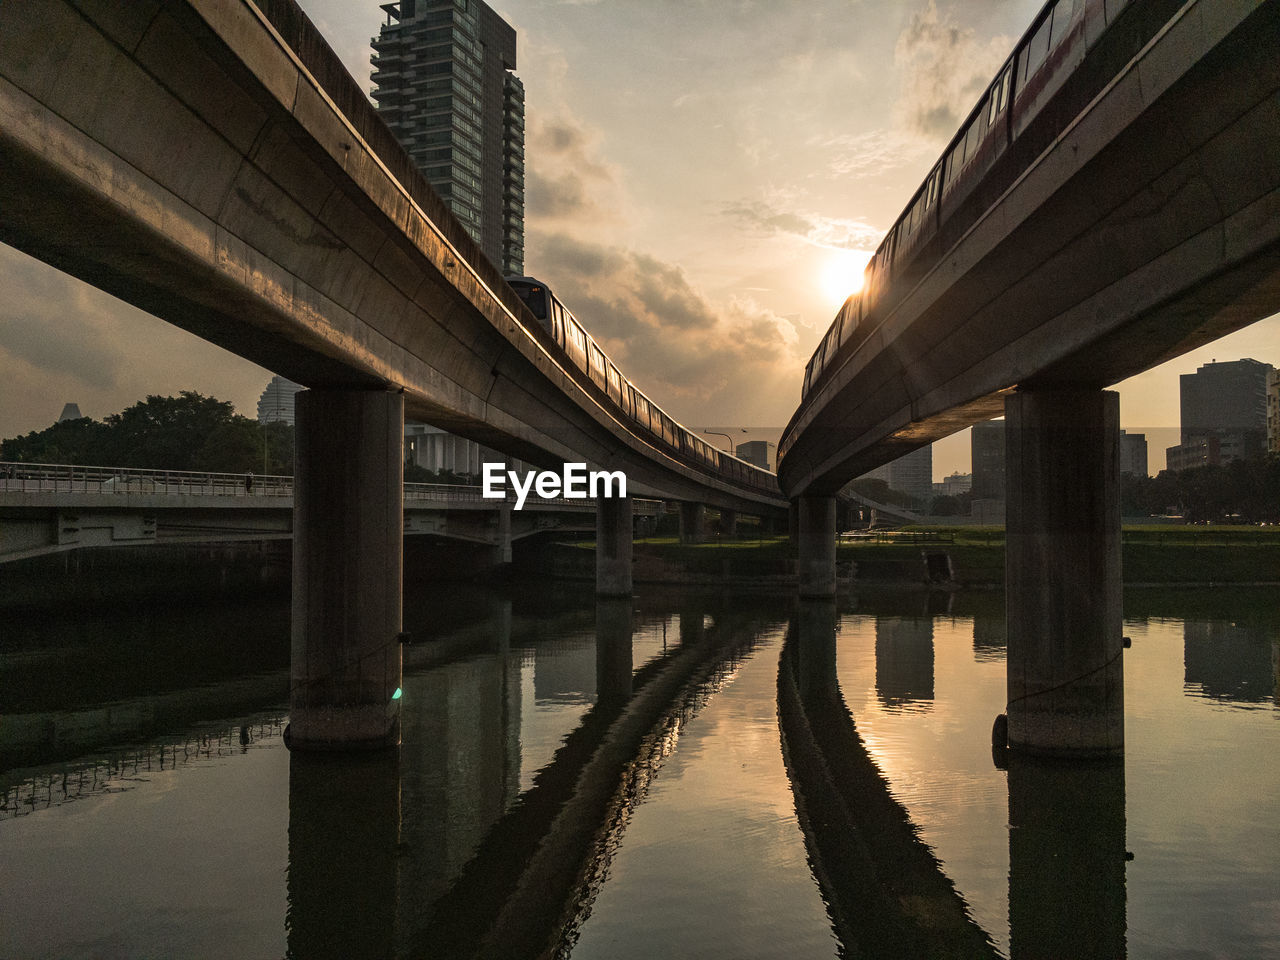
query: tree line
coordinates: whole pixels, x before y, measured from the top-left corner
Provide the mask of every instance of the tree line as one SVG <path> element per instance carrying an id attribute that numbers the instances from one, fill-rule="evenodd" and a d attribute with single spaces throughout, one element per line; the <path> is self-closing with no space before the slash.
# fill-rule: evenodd
<path id="1" fill-rule="evenodd" d="M 294 428 L 282 421 L 263 424 L 235 413 L 233 404 L 185 390 L 176 397 L 151 395 L 116 414 L 97 420 L 87 417 L 58 422 L 45 429 L 0 442 L 0 460 L 30 463 L 53 463 L 130 468 L 289 475 L 293 474 Z"/>
<path id="2" fill-rule="evenodd" d="M 1121 505 L 1124 516 L 1178 515 L 1192 522 L 1217 522 L 1232 520 L 1248 523 L 1280 522 L 1280 455 L 1271 454 L 1264 457 L 1231 461 L 1225 464 L 1212 464 L 1179 471 L 1162 471 L 1156 478 L 1123 474 L 1121 481 Z"/>

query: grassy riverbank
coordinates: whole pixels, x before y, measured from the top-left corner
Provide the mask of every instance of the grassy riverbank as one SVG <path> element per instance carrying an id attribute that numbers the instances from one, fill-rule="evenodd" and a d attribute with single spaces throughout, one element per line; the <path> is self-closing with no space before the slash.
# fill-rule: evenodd
<path id="1" fill-rule="evenodd" d="M 1123 533 L 1123 574 L 1126 585 L 1280 584 L 1280 527 L 1178 526 L 1125 526 Z M 870 536 L 843 538 L 837 549 L 837 563 L 842 573 L 861 583 L 912 583 L 947 580 L 966 586 L 1001 586 L 1004 580 L 1005 536 L 1003 528 L 967 526 L 912 529 Z M 671 537 L 636 540 L 634 548 L 637 580 L 679 579 L 682 575 L 699 580 L 720 578 L 773 580 L 787 577 L 793 570 L 791 545 L 786 537 L 683 545 Z M 579 567 L 571 551 L 593 549 L 593 542 L 562 546 L 568 553 L 561 556 L 564 567 Z"/>

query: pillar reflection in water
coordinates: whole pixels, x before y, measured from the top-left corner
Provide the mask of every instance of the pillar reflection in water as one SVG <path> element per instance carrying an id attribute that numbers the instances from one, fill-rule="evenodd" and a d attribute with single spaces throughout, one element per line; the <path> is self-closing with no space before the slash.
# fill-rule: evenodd
<path id="1" fill-rule="evenodd" d="M 288 910 L 286 918 L 288 957 L 298 960 L 324 960 L 328 958 L 389 958 L 395 955 L 400 827 L 399 751 L 390 749 L 359 755 L 330 755 L 295 752 L 290 755 Z"/>
<path id="2" fill-rule="evenodd" d="M 934 698 L 934 651 L 932 618 L 905 618 L 877 617 L 876 622 L 876 689 L 879 700 L 889 710 L 897 709 L 920 703 L 930 707 Z"/>
<path id="3" fill-rule="evenodd" d="M 804 599 L 799 603 L 797 641 L 797 684 L 802 700 L 806 703 L 839 703 L 841 698 L 836 669 L 837 642 L 836 637 L 837 609 L 835 600 Z"/>
<path id="4" fill-rule="evenodd" d="M 596 674 L 597 702 L 604 704 L 617 704 L 625 702 L 631 696 L 633 669 L 632 637 L 633 633 L 632 602 L 630 598 L 601 598 L 596 599 Z"/>
<path id="5" fill-rule="evenodd" d="M 1117 960 L 1126 956 L 1125 824 L 1125 783 L 1122 759 L 1086 762 L 1012 755 L 1008 774 L 1010 843 L 1009 910 L 1012 960 L 1071 957 L 1075 960 Z"/>
<path id="6" fill-rule="evenodd" d="M 403 744 L 401 749 L 404 814 L 402 831 L 406 848 L 416 851 L 403 862 L 402 888 L 404 893 L 400 925 L 401 944 L 420 942 L 425 908 L 448 891 L 495 823 L 500 819 L 519 793 L 521 770 L 521 725 L 523 708 L 522 651 L 511 649 L 512 612 L 510 599 L 491 596 L 488 603 L 485 643 L 474 655 L 406 673 L 404 680 Z"/>

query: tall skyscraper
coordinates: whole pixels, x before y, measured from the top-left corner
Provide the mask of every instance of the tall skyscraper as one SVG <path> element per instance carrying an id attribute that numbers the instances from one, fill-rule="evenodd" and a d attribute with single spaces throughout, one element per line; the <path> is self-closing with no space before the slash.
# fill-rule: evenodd
<path id="1" fill-rule="evenodd" d="M 524 128 L 524 89 L 516 75 L 516 35 L 514 29 L 481 0 L 400 0 L 381 5 L 388 18 L 373 42 L 373 97 L 380 113 L 425 176 L 486 255 L 505 274 L 523 274 Z"/>
<path id="2" fill-rule="evenodd" d="M 277 421 L 295 425 L 295 395 L 306 388 L 279 376 L 273 376 L 261 395 L 257 407 L 257 419 L 261 424 Z"/>

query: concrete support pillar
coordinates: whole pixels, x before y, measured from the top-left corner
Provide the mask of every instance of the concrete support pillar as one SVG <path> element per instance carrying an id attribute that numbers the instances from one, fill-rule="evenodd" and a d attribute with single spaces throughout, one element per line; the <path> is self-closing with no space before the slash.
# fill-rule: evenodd
<path id="1" fill-rule="evenodd" d="M 694 544 L 704 543 L 706 538 L 706 509 L 704 504 L 693 502 L 680 502 L 680 542 Z"/>
<path id="2" fill-rule="evenodd" d="M 507 566 L 511 564 L 513 559 L 512 548 L 512 505 L 504 502 L 498 506 L 497 558 L 500 565 Z"/>
<path id="3" fill-rule="evenodd" d="M 787 519 L 788 523 L 787 530 L 792 555 L 797 557 L 800 535 L 799 498 L 789 500 Z"/>
<path id="4" fill-rule="evenodd" d="M 1008 737 L 1010 749 L 1066 756 L 1109 756 L 1123 753 L 1123 709 L 1121 557 L 1118 456 L 1119 406 L 1117 393 L 1087 390 L 1020 391 L 1006 400 L 1007 549 L 1006 558 Z"/>
<path id="5" fill-rule="evenodd" d="M 599 598 L 596 605 L 596 678 L 598 702 L 619 705 L 629 699 L 632 693 L 633 663 L 633 634 L 632 607 L 630 598 Z"/>
<path id="6" fill-rule="evenodd" d="M 396 745 L 399 741 L 399 692 L 403 676 L 399 636 L 402 626 L 403 467 L 403 402 L 401 394 L 371 391 L 304 391 L 296 397 L 296 451 L 293 568 L 290 739 L 291 749 L 351 749 Z"/>
<path id="7" fill-rule="evenodd" d="M 736 510 L 726 509 L 720 510 L 720 521 L 722 536 L 726 539 L 736 538 L 737 534 L 737 526 L 738 514 Z"/>
<path id="8" fill-rule="evenodd" d="M 633 534 L 633 505 L 630 497 L 607 498 L 603 496 L 597 500 L 596 580 L 596 595 L 607 597 L 625 597 L 631 595 L 633 587 L 632 574 Z"/>
<path id="9" fill-rule="evenodd" d="M 836 547 L 835 498 L 831 496 L 805 496 L 798 499 L 798 539 L 799 557 L 797 570 L 800 596 L 813 598 L 832 597 L 836 594 Z"/>

